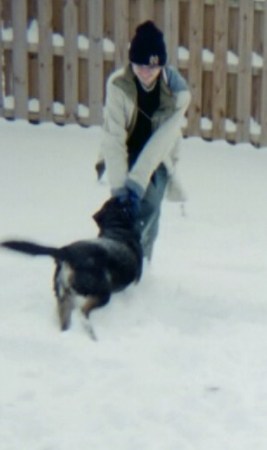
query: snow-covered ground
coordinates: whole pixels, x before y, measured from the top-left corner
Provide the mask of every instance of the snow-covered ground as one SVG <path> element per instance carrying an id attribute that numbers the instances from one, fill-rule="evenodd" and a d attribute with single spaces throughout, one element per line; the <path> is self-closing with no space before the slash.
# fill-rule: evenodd
<path id="1" fill-rule="evenodd" d="M 164 203 L 160 232 L 151 266 L 146 268 L 141 282 L 122 293 L 115 295 L 108 306 L 93 313 L 91 320 L 98 338 L 97 343 L 90 339 L 78 315 L 74 315 L 73 326 L 68 332 L 60 333 L 52 289 L 53 262 L 48 258 L 33 258 L 0 250 L 0 387 L 0 449 L 8 450 L 267 450 L 266 416 L 267 412 L 267 149 L 256 149 L 249 145 L 231 146 L 223 142 L 208 143 L 197 138 L 184 139 L 180 165 L 182 180 L 188 195 L 185 218 L 176 204 Z M 108 196 L 108 185 L 96 181 L 94 166 L 101 135 L 97 127 L 86 129 L 75 126 L 58 127 L 51 124 L 36 126 L 21 122 L 8 122 L 0 120 L 0 240 L 13 237 L 30 238 L 44 243 L 61 245 L 80 238 L 94 237 L 98 231 L 91 216 Z"/>

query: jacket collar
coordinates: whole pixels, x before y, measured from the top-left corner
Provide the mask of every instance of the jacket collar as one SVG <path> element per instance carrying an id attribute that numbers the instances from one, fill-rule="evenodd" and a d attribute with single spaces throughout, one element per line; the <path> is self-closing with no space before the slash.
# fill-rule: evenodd
<path id="1" fill-rule="evenodd" d="M 125 68 L 123 74 L 117 77 L 113 81 L 115 85 L 119 87 L 123 90 L 125 94 L 134 100 L 136 99 L 137 92 L 135 82 L 135 76 L 133 72 L 131 63 L 129 63 Z M 167 95 L 171 95 L 171 92 L 167 84 L 167 78 L 165 69 L 163 68 L 160 75 L 160 91 Z"/>

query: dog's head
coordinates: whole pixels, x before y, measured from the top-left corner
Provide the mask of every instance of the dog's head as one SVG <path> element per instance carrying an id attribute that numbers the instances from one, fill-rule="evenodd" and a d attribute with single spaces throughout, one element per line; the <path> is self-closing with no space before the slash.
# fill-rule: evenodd
<path id="1" fill-rule="evenodd" d="M 121 203 L 118 198 L 113 197 L 104 203 L 101 209 L 94 214 L 93 217 L 97 224 L 100 230 L 101 235 L 107 231 L 113 231 L 120 230 L 121 232 L 135 234 L 137 239 L 140 237 L 137 228 L 136 218 L 132 213 L 127 203 Z"/>

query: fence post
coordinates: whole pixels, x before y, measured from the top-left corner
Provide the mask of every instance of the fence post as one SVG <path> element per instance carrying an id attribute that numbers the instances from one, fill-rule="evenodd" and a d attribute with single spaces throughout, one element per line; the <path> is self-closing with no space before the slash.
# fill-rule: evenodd
<path id="1" fill-rule="evenodd" d="M 26 0 L 12 0 L 12 11 L 13 33 L 13 44 L 12 42 L 13 50 L 12 54 L 13 56 L 13 74 L 15 105 L 15 118 L 28 119 L 28 82 L 27 78 L 28 72 L 28 67 L 27 60 L 28 62 L 27 45 L 27 7 Z"/>
<path id="2" fill-rule="evenodd" d="M 88 84 L 89 88 L 90 119 L 90 124 L 98 124 L 102 122 L 102 110 L 104 82 L 103 78 L 103 0 L 89 0 L 88 16 L 89 28 L 89 38 L 90 42 L 89 51 L 89 64 L 88 68 L 89 80 Z"/>
<path id="3" fill-rule="evenodd" d="M 250 129 L 251 107 L 252 77 L 252 58 L 253 24 L 254 1 L 248 0 L 242 0 L 239 5 L 239 59 L 238 72 L 237 103 L 237 142 L 250 142 Z"/>
<path id="4" fill-rule="evenodd" d="M 189 16 L 189 51 L 190 55 L 189 60 L 189 84 L 192 95 L 192 99 L 188 114 L 188 133 L 193 136 L 200 136 L 200 127 L 202 104 L 202 55 L 203 33 L 204 2 L 204 0 L 194 0 L 190 2 Z"/>
<path id="5" fill-rule="evenodd" d="M 52 30 L 52 0 L 38 0 L 38 11 L 39 33 L 38 75 L 39 79 L 39 99 L 40 121 L 52 121 L 53 115 L 52 107 L 53 105 L 53 73 L 52 69 L 53 65 Z"/>
<path id="6" fill-rule="evenodd" d="M 212 107 L 213 129 L 213 138 L 225 138 L 226 131 L 225 128 L 226 106 L 226 91 L 227 69 L 227 47 L 228 25 L 228 3 L 224 0 L 217 0 L 214 5 L 215 11 L 215 20 L 214 43 L 214 56 L 213 79 L 213 103 Z"/>

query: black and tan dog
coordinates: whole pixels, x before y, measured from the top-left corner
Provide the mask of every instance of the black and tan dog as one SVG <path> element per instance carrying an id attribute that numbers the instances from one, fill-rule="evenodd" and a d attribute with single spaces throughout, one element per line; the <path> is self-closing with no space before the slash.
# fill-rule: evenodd
<path id="1" fill-rule="evenodd" d="M 117 198 L 111 198 L 103 206 L 93 217 L 99 228 L 99 235 L 95 239 L 86 241 L 78 241 L 60 248 L 45 246 L 25 241 L 14 240 L 2 242 L 2 246 L 6 248 L 31 255 L 47 255 L 54 258 L 56 265 L 54 277 L 54 289 L 57 300 L 61 330 L 67 330 L 71 322 L 71 313 L 78 303 L 77 299 L 79 295 L 83 299 L 81 307 L 83 313 L 87 318 L 92 309 L 104 306 L 109 300 L 112 293 L 125 289 L 130 284 L 139 280 L 142 273 L 142 249 L 140 241 L 140 234 L 136 228 L 135 221 L 126 204 L 121 204 Z"/>

